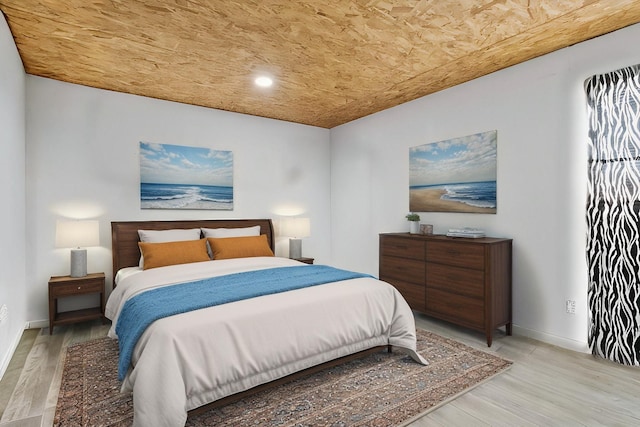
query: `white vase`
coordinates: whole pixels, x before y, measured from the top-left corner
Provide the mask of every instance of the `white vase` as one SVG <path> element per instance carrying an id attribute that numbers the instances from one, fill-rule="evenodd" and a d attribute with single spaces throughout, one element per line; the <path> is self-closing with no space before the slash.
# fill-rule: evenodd
<path id="1" fill-rule="evenodd" d="M 409 221 L 410 227 L 410 234 L 419 234 L 419 231 L 420 225 L 419 221 Z"/>

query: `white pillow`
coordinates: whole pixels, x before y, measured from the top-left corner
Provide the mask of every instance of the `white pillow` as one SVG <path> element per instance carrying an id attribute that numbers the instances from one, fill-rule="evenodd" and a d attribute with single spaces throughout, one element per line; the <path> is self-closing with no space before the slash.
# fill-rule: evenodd
<path id="1" fill-rule="evenodd" d="M 201 235 L 199 227 L 194 229 L 180 229 L 158 230 L 138 230 L 138 234 L 141 242 L 156 243 L 160 243 L 191 240 L 199 240 Z M 138 267 L 143 268 L 144 264 L 144 257 L 141 255 Z"/>
<path id="2" fill-rule="evenodd" d="M 141 242 L 158 243 L 192 240 L 200 240 L 200 231 L 199 227 L 194 229 L 180 229 L 158 230 L 138 230 L 139 237 Z"/>
<path id="3" fill-rule="evenodd" d="M 205 238 L 210 238 L 208 237 L 217 238 L 242 237 L 253 236 L 260 236 L 260 226 L 258 225 L 256 226 L 240 228 L 214 228 L 216 229 L 203 228 L 201 229 L 203 233 Z"/>

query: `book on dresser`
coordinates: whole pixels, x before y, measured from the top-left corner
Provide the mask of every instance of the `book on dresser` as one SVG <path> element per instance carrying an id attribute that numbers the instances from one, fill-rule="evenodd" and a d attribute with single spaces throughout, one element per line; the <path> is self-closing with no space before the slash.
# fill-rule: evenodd
<path id="1" fill-rule="evenodd" d="M 465 227 L 463 228 L 457 228 L 449 229 L 446 235 L 449 237 L 457 237 L 476 238 L 480 238 L 486 236 L 484 231 L 476 228 Z"/>
<path id="2" fill-rule="evenodd" d="M 464 238 L 441 235 L 418 235 L 406 233 L 382 233 L 380 239 L 379 279 L 394 285 L 412 308 L 425 314 L 485 333 L 488 347 L 492 344 L 493 332 L 504 325 L 507 336 L 512 334 L 512 239 L 488 237 Z"/>

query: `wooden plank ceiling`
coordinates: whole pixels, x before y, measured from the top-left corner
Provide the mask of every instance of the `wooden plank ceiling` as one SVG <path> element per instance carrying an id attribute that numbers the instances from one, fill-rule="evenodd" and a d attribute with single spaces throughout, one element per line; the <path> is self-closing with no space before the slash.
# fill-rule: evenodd
<path id="1" fill-rule="evenodd" d="M 4 13 L 28 74 L 99 88 L 330 128 L 594 37 L 640 22 L 640 0 L 368 0 L 346 1 L 314 0 L 308 2 L 281 0 L 0 0 L 0 8 Z M 273 76 L 276 82 L 270 89 L 258 89 L 252 81 L 261 72 Z"/>

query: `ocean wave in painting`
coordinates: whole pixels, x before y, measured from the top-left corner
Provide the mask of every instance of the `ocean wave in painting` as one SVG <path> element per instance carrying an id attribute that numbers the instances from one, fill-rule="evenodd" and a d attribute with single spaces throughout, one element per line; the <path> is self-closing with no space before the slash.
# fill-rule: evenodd
<path id="1" fill-rule="evenodd" d="M 154 209 L 206 209 L 229 210 L 233 210 L 233 187 L 201 185 L 169 184 L 141 183 L 140 196 L 141 204 L 141 208 Z"/>

